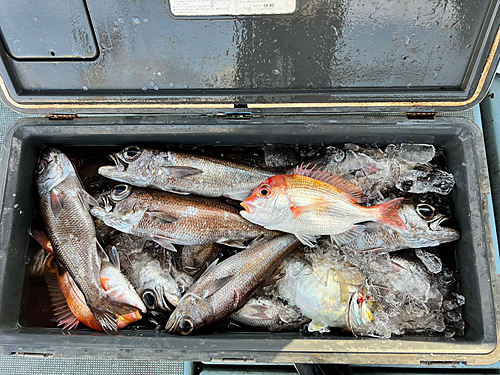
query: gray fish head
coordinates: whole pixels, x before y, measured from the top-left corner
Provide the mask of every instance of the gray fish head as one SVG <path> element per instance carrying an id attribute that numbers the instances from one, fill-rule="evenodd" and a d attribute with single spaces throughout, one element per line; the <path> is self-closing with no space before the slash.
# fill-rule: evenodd
<path id="1" fill-rule="evenodd" d="M 42 155 L 35 169 L 37 186 L 40 194 L 47 193 L 51 191 L 56 186 L 62 182 L 70 173 L 77 174 L 74 170 L 73 166 L 67 156 L 55 148 L 50 146 Z"/>
<path id="2" fill-rule="evenodd" d="M 109 192 L 102 194 L 99 200 L 102 206 L 94 207 L 90 211 L 93 216 L 103 221 L 106 225 L 123 232 L 130 233 L 131 227 L 139 222 L 143 217 L 150 203 L 148 199 L 142 199 L 144 195 L 136 193 L 129 185 L 123 184 L 117 185 Z"/>
<path id="3" fill-rule="evenodd" d="M 188 335 L 197 331 L 202 327 L 211 323 L 215 314 L 211 305 L 206 300 L 199 296 L 191 293 L 187 293 L 183 297 L 177 307 L 171 315 L 166 325 L 166 330 L 172 333 L 177 332 L 183 335 Z"/>
<path id="4" fill-rule="evenodd" d="M 407 231 L 408 235 L 427 240 L 428 244 L 423 244 L 419 247 L 436 246 L 441 243 L 451 242 L 459 239 L 461 234 L 456 230 L 445 226 L 442 224 L 451 218 L 439 212 L 431 205 L 425 203 L 421 203 L 416 205 L 410 205 L 406 204 L 402 205 L 398 213 L 404 220 L 408 230 Z"/>
<path id="5" fill-rule="evenodd" d="M 119 152 L 108 156 L 116 164 L 113 166 L 103 166 L 99 168 L 98 173 L 103 176 L 114 180 L 133 184 L 134 186 L 147 187 L 161 166 L 171 166 L 175 161 L 175 154 L 171 152 L 163 152 L 145 148 L 141 148 L 137 146 L 130 146 Z"/>
<path id="6" fill-rule="evenodd" d="M 136 269 L 138 269 L 136 280 L 136 288 L 147 308 L 151 310 L 170 312 L 174 310 L 179 303 L 181 296 L 176 282 L 169 273 L 165 272 L 160 266 L 158 260 L 152 260 L 145 264 L 141 262 L 132 266 Z"/>

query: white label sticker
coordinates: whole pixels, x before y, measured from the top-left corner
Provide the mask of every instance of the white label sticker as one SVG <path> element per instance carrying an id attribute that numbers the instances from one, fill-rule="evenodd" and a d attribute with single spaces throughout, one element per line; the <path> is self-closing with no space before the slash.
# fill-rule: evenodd
<path id="1" fill-rule="evenodd" d="M 293 13 L 296 8 L 296 0 L 169 0 L 171 13 L 175 16 L 214 16 L 237 15 L 258 15 L 281 14 L 286 14 Z"/>

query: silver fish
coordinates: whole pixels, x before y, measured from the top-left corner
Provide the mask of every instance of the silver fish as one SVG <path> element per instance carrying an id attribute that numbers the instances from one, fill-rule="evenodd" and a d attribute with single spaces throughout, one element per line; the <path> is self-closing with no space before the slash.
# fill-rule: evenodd
<path id="1" fill-rule="evenodd" d="M 104 166 L 99 169 L 98 173 L 105 177 L 137 186 L 158 189 L 171 192 L 183 194 L 187 193 L 210 197 L 224 196 L 241 201 L 248 197 L 253 190 L 261 182 L 272 175 L 272 173 L 232 161 L 215 159 L 210 157 L 190 155 L 180 152 L 155 150 L 136 146 L 131 146 L 118 153 L 111 154 L 110 158 L 115 162 L 115 166 Z"/>
<path id="2" fill-rule="evenodd" d="M 397 230 L 389 226 L 383 225 L 376 223 L 365 223 L 365 230 L 351 241 L 339 246 L 344 251 L 376 251 L 389 252 L 411 248 L 421 248 L 435 246 L 444 243 L 455 241 L 459 239 L 460 235 L 458 231 L 440 225 L 450 218 L 438 212 L 432 205 L 426 204 L 419 204 L 415 205 L 407 204 L 402 204 L 398 211 L 398 214 L 406 224 L 407 230 Z"/>
<path id="3" fill-rule="evenodd" d="M 405 192 L 423 193 L 434 192 L 443 195 L 449 194 L 454 185 L 453 175 L 438 168 L 430 163 L 438 153 L 433 145 L 425 144 L 414 144 L 404 143 L 396 145 L 390 144 L 383 150 L 375 146 L 368 148 L 361 147 L 357 145 L 348 143 L 341 149 L 330 146 L 326 148 L 326 156 L 314 160 L 312 164 L 316 164 L 324 170 L 334 173 L 360 188 L 365 194 L 370 204 L 378 203 L 381 198 L 380 195 L 388 189 L 395 187 Z"/>
<path id="4" fill-rule="evenodd" d="M 228 316 L 239 309 L 258 289 L 274 281 L 274 275 L 285 257 L 299 246 L 300 242 L 292 235 L 284 235 L 250 247 L 228 258 L 219 264 L 213 263 L 183 297 L 167 322 L 166 329 L 170 332 L 177 331 L 184 335 L 194 333 L 202 327 L 210 324 Z"/>
<path id="5" fill-rule="evenodd" d="M 214 243 L 219 243 L 244 249 L 244 241 L 264 235 L 274 235 L 274 232 L 269 231 L 242 218 L 236 208 L 228 204 L 199 197 L 178 195 L 165 192 L 133 188 L 128 185 L 121 184 L 114 187 L 111 193 L 102 196 L 106 202 L 105 207 L 94 207 L 91 211 L 92 215 L 102 220 L 108 225 L 123 232 L 153 240 L 165 248 L 176 251 L 172 244 L 187 245 L 200 245 Z"/>
<path id="6" fill-rule="evenodd" d="M 233 321 L 248 326 L 267 329 L 273 332 L 286 331 L 298 329 L 303 324 L 310 320 L 306 318 L 292 306 L 286 306 L 281 300 L 262 297 L 253 297 L 246 302 L 238 311 L 228 317 Z"/>
<path id="7" fill-rule="evenodd" d="M 93 220 L 89 213 L 89 203 L 98 204 L 84 189 L 69 159 L 65 155 L 55 148 L 50 148 L 43 155 L 36 168 L 36 183 L 40 198 L 41 211 L 48 235 L 53 247 L 55 260 L 60 267 L 66 269 L 82 293 L 88 306 L 106 333 L 117 333 L 117 315 L 124 315 L 137 312 L 137 308 L 112 297 L 103 290 L 100 283 L 100 277 L 101 261 L 98 255 L 98 247 L 102 250 L 98 244 Z"/>

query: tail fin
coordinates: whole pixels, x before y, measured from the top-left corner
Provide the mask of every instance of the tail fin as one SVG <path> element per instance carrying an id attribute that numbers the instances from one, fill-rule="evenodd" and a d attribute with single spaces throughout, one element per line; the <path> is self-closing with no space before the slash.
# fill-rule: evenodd
<path id="1" fill-rule="evenodd" d="M 104 290 L 103 293 L 95 306 L 88 305 L 93 314 L 100 324 L 104 331 L 108 334 L 117 334 L 118 327 L 117 324 L 117 315 L 124 316 L 131 313 L 136 313 L 139 311 L 136 307 L 120 301 L 104 293 Z"/>
<path id="2" fill-rule="evenodd" d="M 377 210 L 377 222 L 393 227 L 397 229 L 408 230 L 404 222 L 397 212 L 399 209 L 404 198 L 399 198 L 371 207 Z"/>

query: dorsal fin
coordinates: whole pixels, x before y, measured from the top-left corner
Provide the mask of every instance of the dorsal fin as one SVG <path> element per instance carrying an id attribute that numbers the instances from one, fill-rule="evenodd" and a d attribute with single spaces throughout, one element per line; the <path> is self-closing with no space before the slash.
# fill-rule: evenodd
<path id="1" fill-rule="evenodd" d="M 337 175 L 327 172 L 320 171 L 320 170 L 308 169 L 308 166 L 301 165 L 296 167 L 293 174 L 309 177 L 329 184 L 345 192 L 351 196 L 357 203 L 366 203 L 366 198 L 364 194 L 358 187 L 351 183 L 346 181 Z"/>

